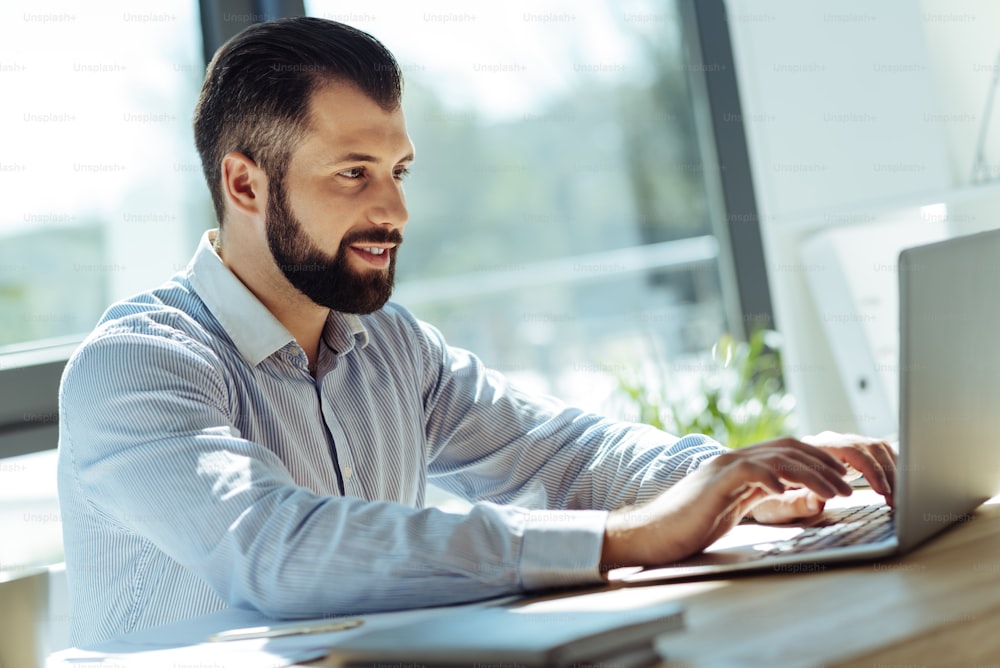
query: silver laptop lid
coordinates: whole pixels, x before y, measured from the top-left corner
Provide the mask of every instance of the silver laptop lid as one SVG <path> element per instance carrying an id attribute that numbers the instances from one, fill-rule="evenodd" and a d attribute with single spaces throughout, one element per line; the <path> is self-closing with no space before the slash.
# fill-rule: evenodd
<path id="1" fill-rule="evenodd" d="M 953 523 L 964 521 L 979 504 L 1000 492 L 1000 290 L 1000 229 L 903 250 L 899 259 L 900 303 L 900 470 L 897 485 L 897 533 L 901 550 L 905 552 Z"/>

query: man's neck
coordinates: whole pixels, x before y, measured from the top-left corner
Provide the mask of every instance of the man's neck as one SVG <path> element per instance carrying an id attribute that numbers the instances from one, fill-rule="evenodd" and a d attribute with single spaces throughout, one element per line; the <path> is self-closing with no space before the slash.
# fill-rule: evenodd
<path id="1" fill-rule="evenodd" d="M 282 324 L 293 336 L 308 358 L 310 369 L 314 369 L 318 358 L 319 344 L 329 313 L 329 309 L 315 304 L 292 286 L 263 253 L 240 248 L 234 240 L 226 239 L 223 243 L 217 232 L 212 246 L 224 263 L 251 292 Z"/>
<path id="2" fill-rule="evenodd" d="M 329 313 L 328 308 L 318 306 L 298 293 L 291 295 L 275 295 L 268 293 L 258 294 L 253 287 L 247 286 L 264 305 L 290 332 L 307 356 L 310 370 L 314 370 L 318 359 L 319 344 Z"/>

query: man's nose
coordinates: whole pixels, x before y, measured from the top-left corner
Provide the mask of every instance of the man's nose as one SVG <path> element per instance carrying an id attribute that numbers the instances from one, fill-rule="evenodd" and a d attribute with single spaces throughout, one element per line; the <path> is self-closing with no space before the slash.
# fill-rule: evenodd
<path id="1" fill-rule="evenodd" d="M 408 212 L 405 201 L 405 195 L 399 182 L 393 179 L 391 183 L 380 184 L 369 212 L 369 221 L 377 225 L 388 225 L 401 231 L 405 226 L 408 220 Z"/>

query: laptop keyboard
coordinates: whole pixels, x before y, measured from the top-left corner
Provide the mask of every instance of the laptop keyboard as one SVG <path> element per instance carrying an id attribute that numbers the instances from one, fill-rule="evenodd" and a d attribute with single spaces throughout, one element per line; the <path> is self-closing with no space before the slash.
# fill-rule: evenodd
<path id="1" fill-rule="evenodd" d="M 810 526 L 793 538 L 774 543 L 771 549 L 765 552 L 761 556 L 774 556 L 812 552 L 844 546 L 879 542 L 894 535 L 894 514 L 888 505 L 871 505 L 827 510 L 821 523 Z"/>

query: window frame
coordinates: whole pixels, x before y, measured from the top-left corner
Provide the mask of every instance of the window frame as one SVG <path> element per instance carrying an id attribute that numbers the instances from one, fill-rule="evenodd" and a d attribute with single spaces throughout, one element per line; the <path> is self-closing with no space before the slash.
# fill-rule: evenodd
<path id="1" fill-rule="evenodd" d="M 0 459 L 55 449 L 58 441 L 58 392 L 61 375 L 69 357 L 79 344 L 79 338 L 51 339 L 15 347 L 0 356 Z"/>
<path id="2" fill-rule="evenodd" d="M 705 171 L 713 229 L 719 241 L 723 299 L 726 304 L 733 335 L 746 339 L 756 329 L 776 329 L 755 193 L 729 28 L 730 21 L 724 0 L 677 0 L 688 59 L 689 84 L 692 92 L 695 119 L 703 157 L 715 156 L 714 168 Z"/>

